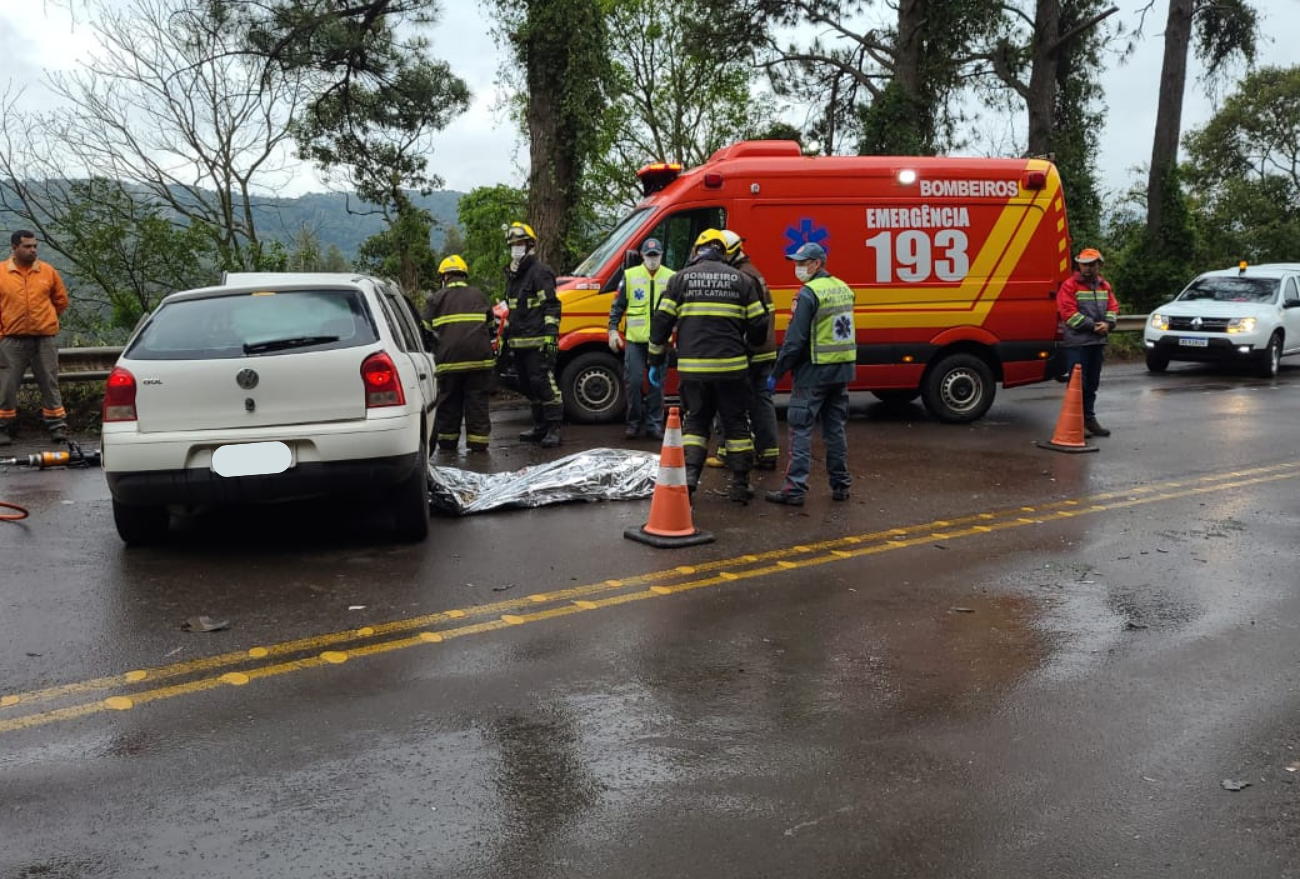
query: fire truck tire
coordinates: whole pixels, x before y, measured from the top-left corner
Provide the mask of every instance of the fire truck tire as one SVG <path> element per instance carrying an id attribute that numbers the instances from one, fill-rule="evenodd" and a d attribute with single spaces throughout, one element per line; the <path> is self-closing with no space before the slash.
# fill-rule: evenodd
<path id="1" fill-rule="evenodd" d="M 561 370 L 559 381 L 566 419 L 574 423 L 612 423 L 624 418 L 626 405 L 623 383 L 623 362 L 607 351 L 594 350 L 582 353 L 571 359 Z"/>
<path id="2" fill-rule="evenodd" d="M 164 541 L 168 533 L 170 522 L 170 514 L 165 506 L 132 506 L 123 504 L 114 499 L 112 505 L 115 525 L 121 539 L 129 546 L 144 546 L 155 545 Z"/>
<path id="3" fill-rule="evenodd" d="M 910 403 L 922 395 L 920 390 L 911 390 L 891 389 L 889 390 L 879 390 L 870 392 L 880 401 L 889 405 L 904 405 Z"/>
<path id="4" fill-rule="evenodd" d="M 933 417 L 944 423 L 970 423 L 982 417 L 991 406 L 996 392 L 996 382 L 992 369 L 983 359 L 971 353 L 955 353 L 942 356 L 932 364 L 924 376 L 921 389 L 924 406 Z"/>

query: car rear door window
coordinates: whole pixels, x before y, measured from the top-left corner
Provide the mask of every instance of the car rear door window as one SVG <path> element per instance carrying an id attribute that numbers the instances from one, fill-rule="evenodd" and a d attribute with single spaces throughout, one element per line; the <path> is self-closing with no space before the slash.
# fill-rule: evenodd
<path id="1" fill-rule="evenodd" d="M 219 359 L 350 348 L 374 343 L 378 337 L 361 293 L 353 289 L 328 290 L 260 291 L 173 300 L 160 307 L 126 350 L 126 357 L 141 360 Z"/>

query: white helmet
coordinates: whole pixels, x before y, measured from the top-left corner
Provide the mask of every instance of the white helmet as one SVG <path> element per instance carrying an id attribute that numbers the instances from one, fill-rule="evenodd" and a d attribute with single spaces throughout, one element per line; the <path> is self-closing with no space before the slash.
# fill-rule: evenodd
<path id="1" fill-rule="evenodd" d="M 733 258 L 741 253 L 742 237 L 730 229 L 723 229 L 721 233 L 725 243 L 725 252 L 728 258 Z"/>

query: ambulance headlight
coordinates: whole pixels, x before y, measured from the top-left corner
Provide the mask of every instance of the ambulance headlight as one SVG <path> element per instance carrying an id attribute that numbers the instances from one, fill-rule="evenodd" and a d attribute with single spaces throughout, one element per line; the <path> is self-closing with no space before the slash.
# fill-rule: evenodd
<path id="1" fill-rule="evenodd" d="M 906 169 L 899 172 L 897 176 L 897 179 L 900 184 L 906 186 L 914 184 L 917 179 L 917 174 L 914 170 Z"/>
<path id="2" fill-rule="evenodd" d="M 1169 327 L 1168 318 L 1161 313 L 1157 312 L 1150 315 L 1149 323 L 1151 328 L 1160 331 L 1167 331 Z"/>

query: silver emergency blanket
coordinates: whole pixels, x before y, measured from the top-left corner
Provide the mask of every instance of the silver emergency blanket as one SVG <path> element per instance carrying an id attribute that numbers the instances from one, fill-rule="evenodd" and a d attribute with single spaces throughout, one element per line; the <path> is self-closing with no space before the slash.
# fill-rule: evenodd
<path id="1" fill-rule="evenodd" d="M 648 498 L 653 494 L 658 472 L 659 456 L 653 453 L 621 449 L 597 448 L 569 455 L 551 462 L 529 466 L 511 472 L 483 474 L 450 467 L 429 465 L 432 510 L 461 515 L 476 513 L 500 507 L 534 507 L 570 501 L 625 500 Z"/>

